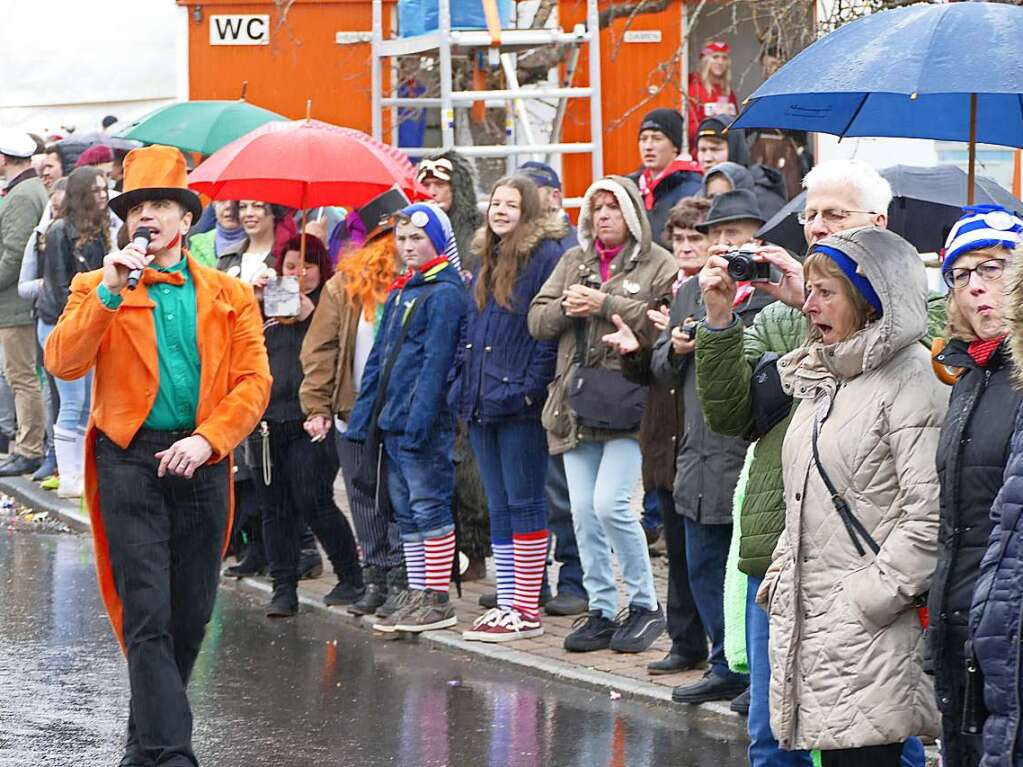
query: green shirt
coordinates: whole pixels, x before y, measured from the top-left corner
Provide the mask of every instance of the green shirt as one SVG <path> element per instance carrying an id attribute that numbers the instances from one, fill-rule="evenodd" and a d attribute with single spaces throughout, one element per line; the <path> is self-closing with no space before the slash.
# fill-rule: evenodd
<path id="1" fill-rule="evenodd" d="M 158 271 L 183 274 L 185 281 L 181 286 L 156 281 L 147 286 L 148 296 L 154 301 L 153 316 L 158 352 L 159 388 L 152 408 L 143 425 L 147 429 L 166 431 L 190 430 L 195 428 L 201 368 L 197 342 L 197 313 L 195 285 L 187 269 L 187 260 L 183 257 L 179 263 L 167 268 L 157 268 Z M 107 308 L 116 310 L 123 300 L 122 296 L 111 294 L 102 283 L 98 288 L 99 299 Z"/>

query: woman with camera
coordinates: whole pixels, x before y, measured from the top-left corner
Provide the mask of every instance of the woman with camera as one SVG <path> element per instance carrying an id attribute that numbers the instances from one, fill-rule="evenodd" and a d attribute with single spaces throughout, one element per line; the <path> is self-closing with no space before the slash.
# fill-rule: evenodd
<path id="1" fill-rule="evenodd" d="M 533 301 L 528 314 L 529 332 L 539 340 L 558 340 L 556 372 L 542 416 L 551 453 L 563 454 L 572 512 L 590 610 L 584 623 L 565 639 L 566 650 L 583 652 L 609 648 L 621 652 L 639 652 L 648 648 L 664 629 L 664 617 L 656 596 L 646 540 L 640 522 L 630 509 L 630 499 L 642 467 L 638 434 L 647 394 L 646 387 L 632 384 L 621 375 L 621 357 L 601 342 L 601 338 L 615 329 L 611 318 L 617 314 L 635 333 L 643 346 L 652 345 L 657 330 L 646 314 L 648 307 L 669 296 L 679 268 L 671 254 L 653 243 L 642 199 L 633 181 L 612 175 L 592 184 L 585 194 L 579 221 L 579 247 L 569 250 Z M 617 614 L 617 591 L 612 564 L 612 551 L 617 556 L 630 601 L 626 609 Z"/>
<path id="2" fill-rule="evenodd" d="M 297 588 L 302 532 L 308 523 L 329 557 L 339 582 L 323 599 L 327 605 L 351 604 L 362 596 L 363 582 L 355 540 L 350 525 L 333 501 L 333 482 L 339 468 L 332 429 L 322 436 L 310 437 L 304 428 L 305 418 L 299 398 L 303 375 L 300 351 L 324 283 L 334 274 L 327 249 L 314 236 L 300 235 L 289 241 L 275 265 L 282 278 L 269 281 L 264 289 L 264 334 L 273 380 L 270 401 L 259 428 L 249 439 L 255 492 L 261 512 L 264 543 L 274 590 L 267 617 L 292 617 L 298 610 Z M 301 257 L 302 236 L 306 238 L 304 263 Z"/>
<path id="3" fill-rule="evenodd" d="M 922 604 L 930 587 L 937 556 L 939 484 L 933 464 L 949 393 L 932 373 L 929 353 L 917 342 L 927 333 L 927 280 L 921 257 L 909 243 L 889 231 L 869 226 L 834 234 L 813 245 L 805 263 L 807 341 L 777 362 L 782 385 L 797 403 L 784 440 L 782 461 L 786 499 L 786 523 L 756 599 L 770 614 L 770 709 L 772 730 L 782 750 L 821 749 L 823 767 L 870 764 L 879 767 L 899 767 L 904 740 L 911 736 L 934 737 L 940 731 L 932 684 L 924 669 Z"/>
<path id="4" fill-rule="evenodd" d="M 709 668 L 700 681 L 674 689 L 674 702 L 696 704 L 718 700 L 734 700 L 744 693 L 748 684 L 747 676 L 730 672 L 724 651 L 724 580 L 732 529 L 732 503 L 734 491 L 748 444 L 743 438 L 718 435 L 707 426 L 698 392 L 695 361 L 695 336 L 697 324 L 704 319 L 705 311 L 698 279 L 684 281 L 675 296 L 667 326 L 653 349 L 651 369 L 657 380 L 681 392 L 682 422 L 679 429 L 674 500 L 677 515 L 681 518 L 682 540 L 690 589 L 710 648 Z M 745 266 L 750 250 L 740 250 L 751 242 L 763 220 L 754 194 L 747 190 L 738 190 L 715 196 L 705 220 L 694 226 L 709 239 L 708 255 L 719 254 L 730 258 L 729 269 Z M 731 308 L 747 324 L 773 299 L 749 281 L 755 274 L 745 274 Z M 737 708 L 745 702 L 741 699 L 734 701 Z"/>
<path id="5" fill-rule="evenodd" d="M 538 636 L 543 632 L 539 611 L 539 597 L 545 567 L 548 533 L 547 508 L 544 492 L 548 453 L 540 415 L 554 371 L 556 343 L 537 341 L 530 336 L 526 321 L 529 304 L 550 276 L 563 252 L 558 241 L 567 234 L 567 226 L 543 214 L 535 184 L 526 176 L 512 176 L 497 181 L 491 193 L 485 224 L 472 242 L 473 256 L 481 265 L 470 294 L 465 336 L 457 364 L 458 378 L 452 393 L 459 416 L 468 423 L 469 437 L 485 489 L 490 517 L 491 541 L 496 563 L 497 605 L 480 617 L 462 637 L 470 641 L 501 642 Z"/>

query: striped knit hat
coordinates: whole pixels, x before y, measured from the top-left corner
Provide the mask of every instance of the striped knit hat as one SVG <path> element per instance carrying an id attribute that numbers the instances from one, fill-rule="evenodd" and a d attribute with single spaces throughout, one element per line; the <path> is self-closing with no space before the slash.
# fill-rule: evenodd
<path id="1" fill-rule="evenodd" d="M 964 214 L 952 228 L 946 241 L 942 272 L 949 272 L 957 258 L 969 252 L 991 247 L 1002 247 L 1011 251 L 1020 243 L 1023 232 L 1023 220 L 1017 215 L 998 205 L 977 205 L 963 207 Z"/>
<path id="2" fill-rule="evenodd" d="M 409 218 L 412 224 L 424 230 L 435 250 L 439 256 L 444 256 L 457 270 L 461 271 L 461 262 L 450 219 L 440 206 L 432 202 L 423 202 L 410 205 L 401 210 L 400 214 Z"/>

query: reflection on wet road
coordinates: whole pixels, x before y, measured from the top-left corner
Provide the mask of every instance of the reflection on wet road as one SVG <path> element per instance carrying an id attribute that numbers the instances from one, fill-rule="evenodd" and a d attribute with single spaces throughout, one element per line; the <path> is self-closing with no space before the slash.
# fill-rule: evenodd
<path id="1" fill-rule="evenodd" d="M 447 765 L 488 767 L 682 765 L 742 765 L 745 745 L 727 732 L 700 731 L 677 712 L 610 700 L 608 694 L 557 683 L 478 660 L 398 642 L 380 641 L 357 629 L 338 626 L 307 610 L 291 622 L 272 623 L 263 618 L 260 599 L 236 587 L 223 588 L 190 688 L 196 721 L 196 750 L 203 764 L 219 767 L 325 767 L 329 765 L 428 767 Z M 6 767 L 115 766 L 120 758 L 128 696 L 126 671 L 97 594 L 88 537 L 46 534 L 24 529 L 0 529 L 0 765 Z"/>

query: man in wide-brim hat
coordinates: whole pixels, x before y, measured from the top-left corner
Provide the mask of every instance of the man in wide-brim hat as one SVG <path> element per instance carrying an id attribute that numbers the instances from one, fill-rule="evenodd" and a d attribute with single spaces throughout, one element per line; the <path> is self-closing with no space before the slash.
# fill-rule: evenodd
<path id="1" fill-rule="evenodd" d="M 232 449 L 252 431 L 267 406 L 271 381 L 258 306 L 250 286 L 193 261 L 182 248 L 182 239 L 202 211 L 198 197 L 187 188 L 185 160 L 176 148 L 154 146 L 131 151 L 124 161 L 124 192 L 108 204 L 124 222 L 133 241 L 142 226 L 150 230 L 148 248 L 134 243 L 105 257 L 103 268 L 74 277 L 66 310 L 45 345 L 45 367 L 58 378 L 76 379 L 95 369 L 92 416 L 86 438 L 85 497 L 92 523 L 101 594 L 128 661 L 132 700 L 123 765 L 198 765 L 191 743 L 192 717 L 185 689 L 214 605 L 222 551 L 230 525 L 231 507 L 230 457 Z M 128 287 L 131 270 L 142 270 L 136 289 Z"/>

